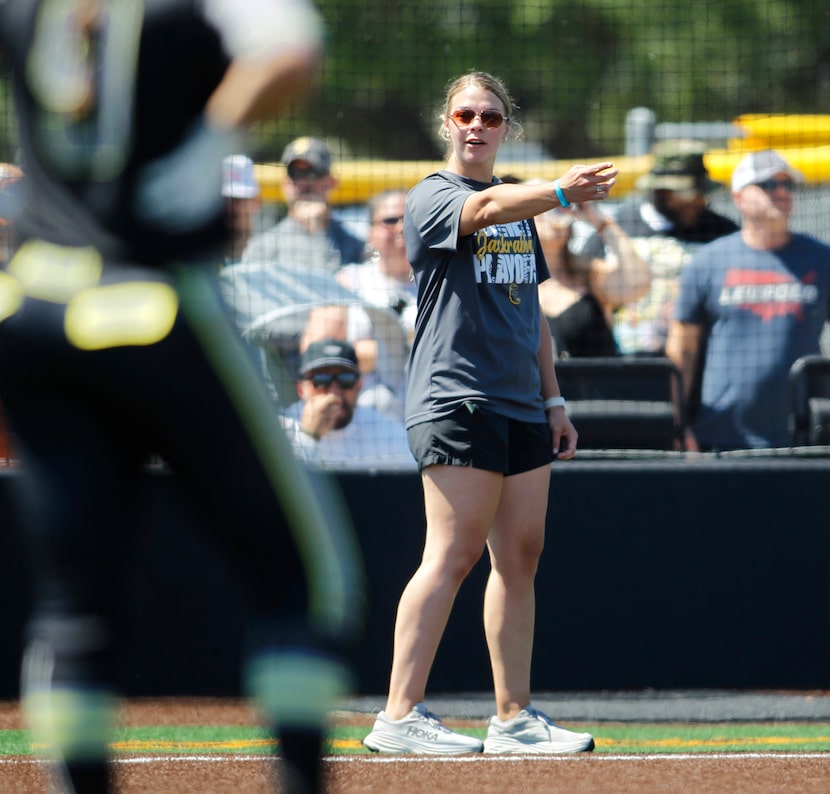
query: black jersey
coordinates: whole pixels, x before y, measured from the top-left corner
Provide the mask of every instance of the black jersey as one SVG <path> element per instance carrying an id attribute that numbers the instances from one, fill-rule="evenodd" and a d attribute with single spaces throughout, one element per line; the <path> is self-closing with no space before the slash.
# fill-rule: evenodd
<path id="1" fill-rule="evenodd" d="M 225 222 L 220 192 L 221 176 L 216 168 L 216 206 L 193 227 L 172 231 L 150 226 L 137 210 L 137 184 L 144 166 L 176 150 L 197 126 L 207 100 L 230 64 L 218 33 L 202 13 L 201 0 L 127 0 L 105 3 L 104 21 L 86 35 L 80 35 L 69 14 L 61 13 L 55 0 L 8 0 L 0 5 L 0 43 L 6 64 L 13 69 L 16 107 L 20 120 L 23 163 L 29 189 L 18 224 L 22 239 L 33 236 L 54 243 L 73 246 L 93 245 L 108 259 L 156 264 L 185 254 L 205 253 L 223 243 Z M 179 200 L 184 203 L 192 199 L 184 188 Z"/>

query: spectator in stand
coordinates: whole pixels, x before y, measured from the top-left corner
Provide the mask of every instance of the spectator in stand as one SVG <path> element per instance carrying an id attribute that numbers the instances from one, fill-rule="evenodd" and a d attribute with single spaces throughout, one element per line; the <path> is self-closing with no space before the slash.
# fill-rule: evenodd
<path id="1" fill-rule="evenodd" d="M 394 325 L 394 321 L 382 329 L 390 339 L 380 341 L 375 333 L 372 321 L 364 307 L 359 305 L 330 305 L 317 306 L 310 310 L 304 331 L 299 343 L 299 351 L 302 355 L 311 343 L 327 339 L 334 339 L 350 343 L 355 349 L 362 377 L 362 386 L 358 400 L 361 406 L 370 407 L 392 420 L 399 422 L 403 421 L 404 410 L 402 389 L 405 362 L 394 360 L 388 342 L 393 342 L 390 332 Z M 402 359 L 405 353 L 401 334 L 397 339 L 399 349 L 397 358 Z M 394 386 L 386 381 L 395 381 Z"/>
<path id="2" fill-rule="evenodd" d="M 253 160 L 245 155 L 237 154 L 226 157 L 223 162 L 223 175 L 222 194 L 226 199 L 227 214 L 230 227 L 230 240 L 225 262 L 229 264 L 239 261 L 245 247 L 254 230 L 255 222 L 261 208 L 261 198 L 260 187 L 255 177 Z"/>
<path id="3" fill-rule="evenodd" d="M 339 339 L 324 339 L 310 344 L 303 355 L 297 389 L 300 400 L 285 413 L 283 424 L 298 456 L 305 461 L 322 466 L 373 468 L 400 468 L 415 469 L 415 463 L 410 452 L 403 423 L 391 421 L 371 407 L 360 405 L 358 399 L 362 384 L 357 356 L 352 345 Z"/>
<path id="4" fill-rule="evenodd" d="M 399 315 L 410 343 L 414 334 L 416 309 L 417 289 L 407 257 L 403 235 L 403 219 L 406 197 L 406 190 L 389 190 L 374 196 L 368 203 L 370 224 L 368 243 L 372 253 L 368 261 L 358 264 L 350 264 L 338 271 L 336 277 L 339 283 L 374 305 L 393 309 Z"/>
<path id="5" fill-rule="evenodd" d="M 649 291 L 638 301 L 624 305 L 615 312 L 614 329 L 617 345 L 623 354 L 662 355 L 683 268 L 699 246 L 737 230 L 738 226 L 731 220 L 712 211 L 707 204 L 707 195 L 723 186 L 710 178 L 704 162 L 705 146 L 699 141 L 680 139 L 661 142 L 654 147 L 652 168 L 637 184 L 638 192 L 624 202 L 616 215 L 617 224 L 632 240 L 636 250 L 649 265 L 652 277 Z M 578 252 L 588 259 L 603 258 L 608 248 L 601 234 L 592 234 Z"/>
<path id="6" fill-rule="evenodd" d="M 322 269 L 334 272 L 346 263 L 364 261 L 365 242 L 354 234 L 332 214 L 330 196 L 338 182 L 331 172 L 332 154 L 326 143 L 314 137 L 301 137 L 290 143 L 283 152 L 282 162 L 286 169 L 286 177 L 283 182 L 283 192 L 288 208 L 286 217 L 273 227 L 251 238 L 242 255 L 242 263 L 272 262 L 278 265 L 299 266 Z"/>
<path id="7" fill-rule="evenodd" d="M 620 354 L 612 331 L 613 313 L 622 304 L 635 301 L 648 292 L 651 279 L 649 266 L 637 253 L 631 241 L 614 220 L 591 204 L 573 205 L 571 209 L 554 208 L 535 217 L 536 229 L 552 277 L 539 284 L 539 300 L 552 332 L 559 357 L 614 356 Z M 608 257 L 588 259 L 574 254 L 570 248 L 574 219 L 590 225 L 606 244 Z"/>
<path id="8" fill-rule="evenodd" d="M 794 206 L 794 188 L 804 177 L 779 154 L 770 150 L 751 153 L 741 160 L 732 175 L 732 198 L 742 218 L 742 230 L 701 248 L 681 276 L 681 287 L 666 351 L 684 375 L 685 384 L 690 383 L 702 353 L 701 340 L 708 334 L 702 377 L 701 406 L 686 443 L 689 449 L 719 450 L 789 446 L 788 373 L 793 362 L 801 356 L 819 353 L 819 341 L 824 322 L 830 318 L 830 247 L 809 236 L 792 232 L 788 227 Z"/>

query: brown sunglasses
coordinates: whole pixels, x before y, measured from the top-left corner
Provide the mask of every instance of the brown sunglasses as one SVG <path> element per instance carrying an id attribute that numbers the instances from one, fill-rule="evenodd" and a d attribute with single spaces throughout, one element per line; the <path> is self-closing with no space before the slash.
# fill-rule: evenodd
<path id="1" fill-rule="evenodd" d="M 509 117 L 505 117 L 502 113 L 496 110 L 486 110 L 477 112 L 469 108 L 462 107 L 455 110 L 449 116 L 457 126 L 469 126 L 474 120 L 477 115 L 479 117 L 483 126 L 490 129 L 494 129 L 500 127 L 505 121 L 509 121 Z"/>

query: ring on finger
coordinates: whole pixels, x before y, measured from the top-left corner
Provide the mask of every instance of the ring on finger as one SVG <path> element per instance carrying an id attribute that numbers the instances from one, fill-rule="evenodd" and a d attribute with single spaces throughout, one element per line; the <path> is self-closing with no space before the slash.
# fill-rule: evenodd
<path id="1" fill-rule="evenodd" d="M 601 185 L 597 185 L 595 189 L 596 194 L 597 193 L 601 193 L 603 189 Z"/>

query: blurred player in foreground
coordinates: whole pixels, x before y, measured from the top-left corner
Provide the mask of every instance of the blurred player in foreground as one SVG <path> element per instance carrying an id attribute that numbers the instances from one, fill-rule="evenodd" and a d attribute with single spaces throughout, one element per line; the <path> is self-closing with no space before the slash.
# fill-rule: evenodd
<path id="1" fill-rule="evenodd" d="M 13 74 L 28 188 L 19 222 L 22 246 L 0 278 L 0 396 L 21 449 L 20 515 L 33 565 L 34 606 L 27 632 L 22 678 L 24 705 L 35 739 L 54 760 L 55 779 L 65 790 L 84 793 L 109 791 L 108 744 L 114 713 L 119 647 L 125 631 L 125 570 L 136 535 L 146 459 L 156 452 L 170 463 L 184 497 L 248 586 L 256 619 L 247 644 L 246 681 L 282 744 L 283 791 L 314 792 L 321 790 L 320 752 L 325 719 L 334 699 L 351 685 L 345 652 L 362 616 L 362 575 L 352 535 L 321 482 L 297 467 L 267 396 L 221 307 L 212 281 L 225 241 L 221 159 L 244 146 L 244 127 L 259 119 L 276 116 L 313 79 L 322 37 L 320 16 L 305 0 L 146 0 L 142 3 L 95 0 L 8 0 L 0 5 L 0 42 Z"/>

